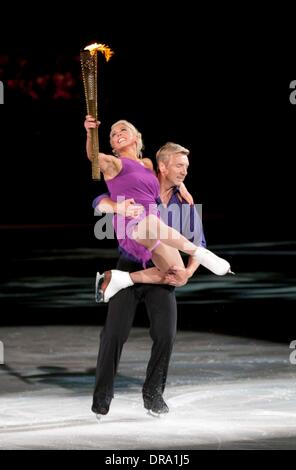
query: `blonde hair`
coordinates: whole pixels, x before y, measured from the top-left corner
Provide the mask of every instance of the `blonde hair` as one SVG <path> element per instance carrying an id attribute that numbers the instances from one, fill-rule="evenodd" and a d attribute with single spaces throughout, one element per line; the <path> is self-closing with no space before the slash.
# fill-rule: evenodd
<path id="1" fill-rule="evenodd" d="M 126 120 L 120 120 L 116 122 L 111 126 L 110 137 L 111 138 L 112 131 L 115 126 L 121 124 L 125 125 L 127 127 L 136 135 L 137 139 L 137 154 L 141 159 L 142 157 L 142 151 L 144 148 L 143 140 L 142 139 L 142 135 L 138 130 L 133 124 Z M 115 154 L 114 150 L 113 153 Z"/>
<path id="2" fill-rule="evenodd" d="M 168 142 L 165 144 L 157 151 L 156 156 L 157 164 L 159 164 L 159 162 L 167 163 L 170 157 L 175 154 L 183 154 L 187 156 L 190 154 L 189 150 L 182 146 L 178 144 L 172 142 Z"/>

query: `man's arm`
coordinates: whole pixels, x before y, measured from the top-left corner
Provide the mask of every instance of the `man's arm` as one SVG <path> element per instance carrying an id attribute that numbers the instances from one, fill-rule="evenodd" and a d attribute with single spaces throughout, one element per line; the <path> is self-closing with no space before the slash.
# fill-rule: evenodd
<path id="1" fill-rule="evenodd" d="M 112 213 L 114 212 L 113 207 L 114 202 L 110 197 L 109 191 L 100 195 L 95 198 L 91 206 L 95 209 L 95 213 Z"/>
<path id="2" fill-rule="evenodd" d="M 206 247 L 206 243 L 203 230 L 202 222 L 195 205 L 189 206 L 189 204 L 182 204 L 182 213 L 181 234 L 197 246 L 202 246 Z M 165 279 L 168 284 L 178 287 L 186 284 L 189 278 L 193 275 L 200 265 L 196 260 L 191 257 L 189 257 L 186 268 L 182 268 L 174 266 L 167 271 Z"/>
<path id="3" fill-rule="evenodd" d="M 143 206 L 136 204 L 133 198 L 128 199 L 124 199 L 120 201 L 116 202 L 111 199 L 109 193 L 104 193 L 96 198 L 93 202 L 93 206 L 95 210 L 101 213 L 116 213 L 128 217 L 135 218 L 139 216 L 143 212 L 144 208 Z"/>

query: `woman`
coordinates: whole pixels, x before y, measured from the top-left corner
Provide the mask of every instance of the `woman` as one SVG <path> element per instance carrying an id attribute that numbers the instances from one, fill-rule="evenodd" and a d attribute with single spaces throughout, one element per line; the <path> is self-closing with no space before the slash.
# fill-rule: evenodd
<path id="1" fill-rule="evenodd" d="M 141 261 L 145 268 L 147 261 L 152 260 L 156 268 L 145 270 L 146 274 L 136 278 L 128 273 L 116 270 L 108 271 L 102 275 L 98 273 L 96 281 L 97 286 L 101 283 L 97 301 L 108 301 L 113 295 L 121 289 L 132 285 L 136 282 L 153 283 L 165 283 L 165 274 L 171 266 L 185 268 L 179 250 L 191 256 L 204 266 L 216 274 L 221 275 L 231 272 L 229 263 L 203 247 L 198 247 L 190 242 L 177 231 L 160 220 L 156 200 L 159 195 L 159 183 L 153 171 L 153 165 L 150 159 L 140 157 L 143 146 L 141 134 L 132 124 L 124 120 L 120 120 L 111 126 L 110 143 L 115 156 L 99 153 L 99 165 L 102 172 L 111 197 L 115 201 L 118 197 L 133 198 L 136 203 L 144 207 L 143 213 L 138 217 L 133 219 L 116 214 L 114 218 L 114 226 L 119 244 L 122 250 L 129 255 Z M 87 132 L 87 153 L 89 160 L 91 157 L 91 138 L 90 129 L 97 127 L 100 123 L 90 116 L 86 116 L 85 125 Z"/>

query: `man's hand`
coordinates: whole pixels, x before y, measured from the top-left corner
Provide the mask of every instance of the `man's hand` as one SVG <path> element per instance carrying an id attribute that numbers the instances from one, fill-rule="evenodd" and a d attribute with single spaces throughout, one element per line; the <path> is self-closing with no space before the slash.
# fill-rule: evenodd
<path id="1" fill-rule="evenodd" d="M 144 210 L 144 206 L 143 206 L 139 204 L 135 204 L 135 202 L 133 198 L 129 198 L 131 199 L 126 199 L 122 202 L 118 202 L 116 206 L 116 211 L 117 213 L 126 217 L 136 218 L 140 215 L 141 215 Z"/>
<path id="2" fill-rule="evenodd" d="M 164 279 L 165 283 L 173 286 L 178 287 L 185 285 L 187 282 L 189 277 L 190 277 L 186 268 L 182 268 L 177 266 L 172 266 L 166 273 Z"/>

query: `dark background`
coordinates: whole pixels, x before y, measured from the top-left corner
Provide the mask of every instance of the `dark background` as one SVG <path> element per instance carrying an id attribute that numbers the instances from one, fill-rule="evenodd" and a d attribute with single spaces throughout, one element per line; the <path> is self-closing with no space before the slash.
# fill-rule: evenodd
<path id="1" fill-rule="evenodd" d="M 5 12 L 2 22 L 9 24 L 9 28 L 1 30 L 0 55 L 8 60 L 1 71 L 5 89 L 5 104 L 0 106 L 1 150 L 1 214 L 0 227 L 3 280 L 11 279 L 27 268 L 13 262 L 38 249 L 90 247 L 115 248 L 116 242 L 98 242 L 93 235 L 94 218 L 91 203 L 92 199 L 105 188 L 104 182 L 91 182 L 90 165 L 85 154 L 85 131 L 83 127 L 85 105 L 78 58 L 80 49 L 91 42 L 103 42 L 116 52 L 108 64 L 99 56 L 99 89 L 100 149 L 109 152 L 109 127 L 117 119 L 129 119 L 143 134 L 146 156 L 153 158 L 158 148 L 167 141 L 175 141 L 190 149 L 190 171 L 186 184 L 198 203 L 203 203 L 203 219 L 208 245 L 295 240 L 294 207 L 294 177 L 293 162 L 295 151 L 296 107 L 289 102 L 289 83 L 296 78 L 296 62 L 294 48 L 296 37 L 292 12 L 241 8 L 213 7 L 204 12 L 198 5 L 193 9 L 183 2 L 178 7 L 156 4 L 152 2 L 103 6 L 99 1 L 94 5 L 86 5 L 61 13 L 57 7 L 42 6 L 41 11 L 26 6 L 14 12 Z M 33 99 L 18 86 L 7 86 L 18 75 L 25 80 L 24 88 L 31 79 L 58 71 L 70 71 L 76 79 L 72 99 L 52 99 L 53 94 L 40 94 L 39 99 Z M 293 272 L 292 257 L 284 256 L 279 270 Z M 24 72 L 19 65 L 24 56 L 29 64 Z M 271 268 L 273 259 L 255 260 Z M 22 312 L 18 310 L 13 321 L 23 321 Z M 256 334 L 256 321 L 248 333 Z M 9 304 L 3 303 L 6 312 Z"/>

